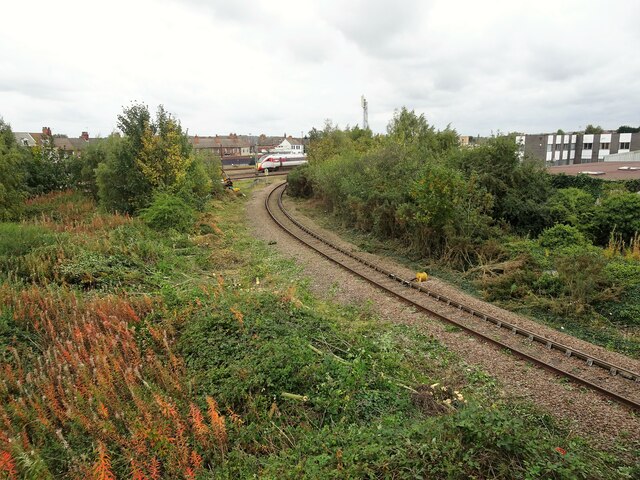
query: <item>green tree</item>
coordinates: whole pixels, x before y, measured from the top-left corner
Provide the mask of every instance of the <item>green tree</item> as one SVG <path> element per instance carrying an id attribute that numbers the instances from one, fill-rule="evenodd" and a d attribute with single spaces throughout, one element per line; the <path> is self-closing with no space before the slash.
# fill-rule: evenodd
<path id="1" fill-rule="evenodd" d="M 636 133 L 640 132 L 640 127 L 636 127 L 636 128 L 626 125 L 618 127 L 617 132 L 618 133 Z"/>
<path id="2" fill-rule="evenodd" d="M 99 164 L 96 173 L 96 182 L 100 204 L 105 210 L 127 213 L 134 213 L 148 205 L 151 199 L 152 186 L 146 177 L 141 172 L 136 161 L 135 139 L 131 137 L 124 137 L 113 141 L 108 150 L 106 161 Z"/>
<path id="3" fill-rule="evenodd" d="M 148 205 L 154 190 L 161 190 L 171 193 L 176 193 L 190 184 L 195 189 L 209 188 L 204 170 L 194 163 L 191 153 L 191 146 L 178 121 L 161 106 L 157 109 L 156 118 L 152 119 L 147 106 L 142 104 L 134 104 L 124 110 L 118 117 L 118 126 L 125 137 L 112 146 L 107 156 L 107 160 L 98 167 L 96 181 L 101 204 L 107 209 L 133 213 Z M 201 177 L 187 180 L 189 174 Z"/>
<path id="4" fill-rule="evenodd" d="M 28 157 L 28 150 L 18 146 L 10 126 L 0 116 L 0 220 L 4 221 L 12 219 L 18 216 L 25 194 L 26 186 L 24 182 L 23 163 Z"/>
<path id="5" fill-rule="evenodd" d="M 191 163 L 190 156 L 191 147 L 178 121 L 169 114 L 161 104 L 158 108 L 155 122 L 146 124 L 142 134 L 141 143 L 143 147 L 137 152 L 136 159 L 138 166 L 153 187 L 171 187 L 183 179 Z"/>
<path id="6" fill-rule="evenodd" d="M 603 132 L 603 128 L 600 126 L 595 126 L 591 124 L 589 124 L 585 129 L 585 134 L 599 134 Z"/>
<path id="7" fill-rule="evenodd" d="M 419 244 L 421 253 L 433 255 L 444 255 L 457 261 L 462 259 L 465 264 L 470 263 L 471 252 L 488 236 L 491 219 L 486 214 L 492 206 L 492 196 L 478 185 L 476 176 L 466 179 L 452 168 L 434 163 L 427 163 L 419 180 L 414 183 L 411 189 L 411 204 L 406 204 L 400 207 L 398 215 L 412 225 L 412 241 Z"/>
<path id="8" fill-rule="evenodd" d="M 469 177 L 476 175 L 478 179 L 478 184 L 493 196 L 494 202 L 491 214 L 495 220 L 507 222 L 517 230 L 536 233 L 548 225 L 548 217 L 545 203 L 552 190 L 550 177 L 540 162 L 532 161 L 521 162 L 518 157 L 516 144 L 511 137 L 502 136 L 493 138 L 473 149 L 464 149 L 452 152 L 448 157 L 450 163 Z"/>
<path id="9" fill-rule="evenodd" d="M 584 190 L 574 187 L 557 189 L 549 199 L 547 204 L 551 221 L 555 223 L 567 224 L 576 227 L 582 231 L 587 231 L 592 223 L 595 206 L 595 199 L 591 194 Z"/>
<path id="10" fill-rule="evenodd" d="M 115 146 L 121 139 L 120 135 L 115 134 L 96 142 L 90 143 L 81 156 L 73 157 L 70 162 L 71 172 L 71 181 L 74 188 L 78 189 L 98 200 L 98 187 L 96 175 L 99 165 L 105 163 L 109 157 L 109 153 L 115 149 Z"/>
<path id="11" fill-rule="evenodd" d="M 410 111 L 405 107 L 403 107 L 399 110 L 395 111 L 393 118 L 387 126 L 388 140 L 405 148 L 412 149 L 422 154 L 433 153 L 437 150 L 438 144 L 435 128 L 429 125 L 424 114 L 417 115 L 414 110 Z"/>
<path id="12" fill-rule="evenodd" d="M 636 233 L 640 232 L 640 194 L 621 191 L 613 191 L 609 195 L 602 199 L 595 211 L 594 220 L 594 224 L 597 242 L 601 245 L 605 245 L 608 241 L 611 234 L 614 233 L 621 236 L 625 242 L 629 242 Z"/>
<path id="13" fill-rule="evenodd" d="M 72 157 L 62 152 L 55 146 L 53 137 L 45 137 L 42 144 L 32 148 L 29 155 L 24 163 L 25 177 L 26 186 L 30 195 L 39 195 L 53 191 L 63 190 L 71 187 L 71 165 Z"/>

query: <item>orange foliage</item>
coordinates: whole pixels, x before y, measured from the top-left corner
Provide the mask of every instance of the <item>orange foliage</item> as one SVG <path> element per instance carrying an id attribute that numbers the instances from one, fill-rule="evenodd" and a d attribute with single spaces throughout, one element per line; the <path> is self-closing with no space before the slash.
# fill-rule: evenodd
<path id="1" fill-rule="evenodd" d="M 198 407 L 192 403 L 190 405 L 190 415 L 193 427 L 194 432 L 198 437 L 202 437 L 209 432 L 209 428 L 204 422 L 202 414 Z"/>
<path id="2" fill-rule="evenodd" d="M 12 457 L 10 453 L 6 451 L 0 451 L 0 472 L 3 472 L 7 474 L 8 478 L 13 480 L 17 478 L 17 473 L 15 461 Z"/>
<path id="3" fill-rule="evenodd" d="M 148 478 L 144 473 L 139 464 L 133 459 L 131 461 L 131 479 L 134 480 L 148 480 Z"/>
<path id="4" fill-rule="evenodd" d="M 243 315 L 241 311 L 234 309 L 236 308 L 230 308 L 231 314 L 232 312 L 234 316 L 238 322 L 241 328 L 242 327 L 244 326 L 243 319 Z"/>
<path id="5" fill-rule="evenodd" d="M 37 335 L 40 351 L 34 349 L 29 358 L 19 358 L 17 350 L 11 363 L 0 363 L 0 430 L 1 472 L 13 472 L 18 467 L 8 452 L 9 444 L 29 443 L 28 448 L 37 450 L 43 439 L 24 437 L 25 426 L 36 423 L 44 430 L 40 435 L 58 439 L 65 449 L 70 448 L 65 438 L 71 428 L 81 428 L 97 442 L 97 459 L 91 467 L 79 455 L 74 461 L 78 470 L 90 469 L 94 478 L 114 479 L 107 444 L 131 463 L 131 474 L 138 479 L 180 478 L 190 468 L 195 475 L 205 464 L 198 452 L 210 450 L 214 438 L 223 454 L 226 447 L 227 435 L 224 421 L 213 398 L 208 399 L 210 425 L 206 422 L 200 409 L 187 397 L 185 362 L 173 353 L 172 338 L 159 326 L 144 329 L 149 332 L 141 343 L 135 334 L 147 315 L 158 309 L 157 302 L 147 297 L 107 296 L 84 301 L 70 290 L 49 291 L 30 286 L 18 292 L 0 288 L 0 308 L 8 307 L 21 327 Z"/>
<path id="6" fill-rule="evenodd" d="M 219 415 L 217 402 L 211 397 L 207 395 L 206 399 L 208 406 L 208 412 L 211 422 L 211 427 L 220 449 L 221 453 L 224 453 L 226 449 L 227 439 L 227 435 L 224 417 Z"/>
<path id="7" fill-rule="evenodd" d="M 98 458 L 94 464 L 93 471 L 93 480 L 115 480 L 115 476 L 112 471 L 111 466 L 111 460 L 106 448 L 102 442 L 98 442 Z"/>
<path id="8" fill-rule="evenodd" d="M 160 475 L 160 464 L 157 458 L 154 456 L 151 460 L 149 467 L 149 473 L 151 480 L 158 480 L 161 478 Z"/>

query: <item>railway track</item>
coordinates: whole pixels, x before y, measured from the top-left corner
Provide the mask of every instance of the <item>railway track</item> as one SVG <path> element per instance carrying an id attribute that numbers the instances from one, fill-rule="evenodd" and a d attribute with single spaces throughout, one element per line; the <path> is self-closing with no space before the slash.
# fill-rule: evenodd
<path id="1" fill-rule="evenodd" d="M 266 175 L 263 173 L 256 173 L 252 175 L 237 176 L 233 176 L 231 175 L 228 177 L 232 180 L 238 180 L 251 179 L 262 178 L 278 176 L 285 176 L 289 173 L 287 172 L 278 172 L 274 173 L 268 173 L 270 174 Z"/>
<path id="2" fill-rule="evenodd" d="M 520 358 L 597 392 L 640 413 L 640 373 L 604 360 L 503 320 L 432 291 L 422 284 L 406 279 L 323 238 L 300 223 L 287 212 L 282 203 L 282 197 L 286 187 L 285 181 L 271 190 L 265 200 L 265 207 L 273 221 L 289 234 L 324 257 L 418 310 L 456 327 Z"/>

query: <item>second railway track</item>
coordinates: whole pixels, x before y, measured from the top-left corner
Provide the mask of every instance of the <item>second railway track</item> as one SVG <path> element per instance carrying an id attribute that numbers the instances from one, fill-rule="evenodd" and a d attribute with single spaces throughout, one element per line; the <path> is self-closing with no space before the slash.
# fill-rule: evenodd
<path id="1" fill-rule="evenodd" d="M 282 196 L 286 188 L 286 181 L 271 190 L 265 200 L 265 207 L 274 222 L 296 239 L 343 268 L 371 283 L 380 289 L 421 311 L 457 327 L 522 359 L 602 394 L 636 411 L 640 411 L 640 373 L 604 360 L 503 320 L 432 291 L 423 285 L 406 279 L 323 238 L 300 223 L 285 210 L 282 201 Z"/>

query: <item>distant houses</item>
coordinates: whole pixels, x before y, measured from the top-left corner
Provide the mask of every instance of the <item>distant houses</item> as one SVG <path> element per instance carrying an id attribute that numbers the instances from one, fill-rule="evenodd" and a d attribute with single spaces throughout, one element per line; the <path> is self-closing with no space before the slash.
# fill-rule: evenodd
<path id="1" fill-rule="evenodd" d="M 16 141 L 19 145 L 27 147 L 51 147 L 56 148 L 62 156 L 77 156 L 81 155 L 82 151 L 86 149 L 89 144 L 102 140 L 99 138 L 90 138 L 88 132 L 84 132 L 77 138 L 71 138 L 66 135 L 52 134 L 51 127 L 43 127 L 41 132 L 13 132 Z"/>
<path id="2" fill-rule="evenodd" d="M 195 150 L 200 151 L 209 152 L 222 158 L 229 157 L 246 157 L 273 151 L 298 151 L 302 153 L 307 140 L 290 136 L 267 136 L 263 134 L 258 136 L 242 135 L 232 133 L 226 136 L 217 135 L 213 136 L 201 136 L 197 135 L 189 137 L 189 141 Z"/>
<path id="3" fill-rule="evenodd" d="M 229 135 L 201 136 L 197 135 L 187 137 L 190 143 L 196 151 L 208 152 L 221 158 L 230 157 L 248 157 L 272 151 L 304 151 L 304 147 L 308 140 L 303 138 L 295 138 L 291 136 L 267 136 L 263 134 L 258 136 L 240 135 L 231 132 Z M 85 149 L 92 143 L 102 140 L 101 138 L 90 138 L 88 132 L 83 132 L 79 137 L 75 138 L 59 134 L 52 134 L 51 128 L 43 127 L 41 132 L 14 132 L 15 139 L 19 145 L 26 147 L 55 147 L 62 156 L 80 156 Z"/>

